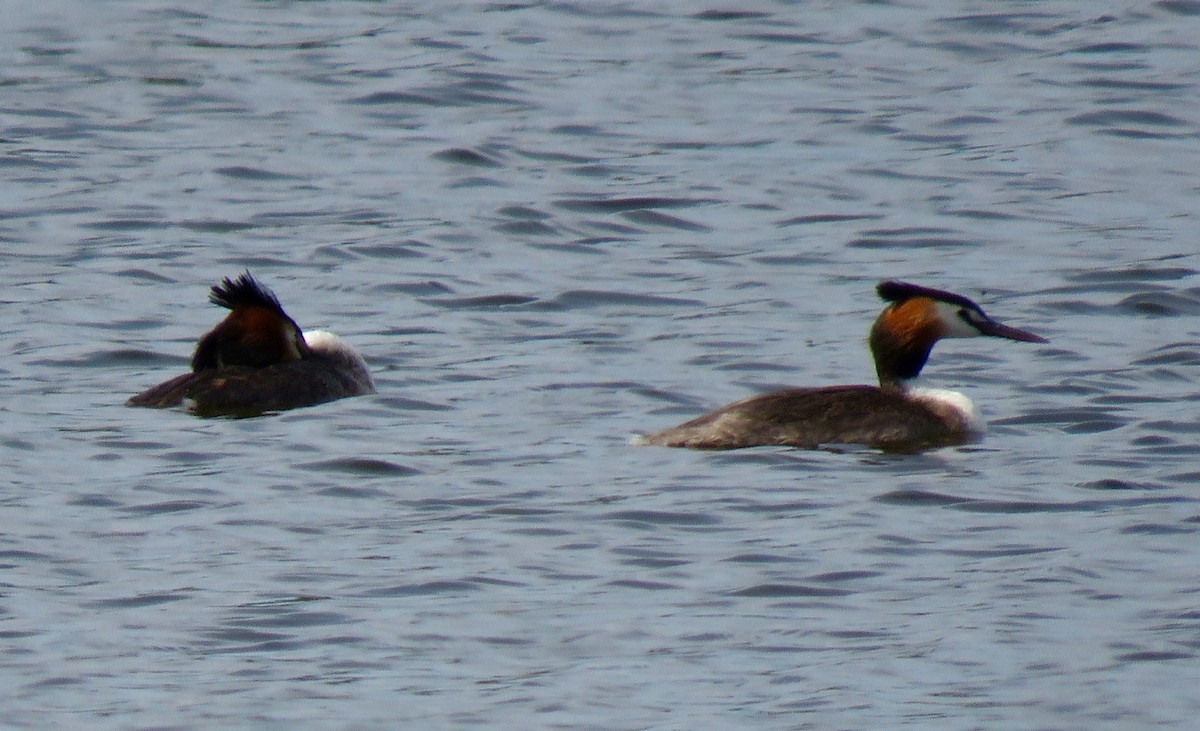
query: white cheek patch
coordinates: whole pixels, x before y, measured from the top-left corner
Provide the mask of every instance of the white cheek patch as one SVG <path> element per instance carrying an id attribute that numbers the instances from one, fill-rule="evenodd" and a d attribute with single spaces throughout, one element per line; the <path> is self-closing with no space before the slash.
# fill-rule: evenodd
<path id="1" fill-rule="evenodd" d="M 982 336 L 981 332 L 962 318 L 959 311 L 965 309 L 961 306 L 942 302 L 935 302 L 937 313 L 945 328 L 944 338 L 961 338 Z"/>

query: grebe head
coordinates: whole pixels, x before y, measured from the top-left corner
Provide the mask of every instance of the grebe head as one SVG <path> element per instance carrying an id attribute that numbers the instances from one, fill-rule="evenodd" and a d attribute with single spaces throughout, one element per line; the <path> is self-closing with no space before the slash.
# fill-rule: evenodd
<path id="1" fill-rule="evenodd" d="M 285 312 L 275 295 L 267 288 L 256 281 L 247 271 L 234 280 L 225 277 L 221 283 L 212 287 L 209 298 L 212 303 L 231 310 L 230 314 L 199 341 L 192 359 L 192 371 L 231 366 L 262 367 L 291 360 L 298 360 L 309 356 L 310 350 L 299 327 Z"/>
<path id="2" fill-rule="evenodd" d="M 999 323 L 988 316 L 976 303 L 965 297 L 949 292 L 897 281 L 883 281 L 877 287 L 878 296 L 890 303 L 874 323 L 869 339 L 880 383 L 886 387 L 900 387 L 904 382 L 919 375 L 933 346 L 939 339 L 988 336 L 1026 342 L 1047 343 L 1046 339 L 1032 333 Z"/>

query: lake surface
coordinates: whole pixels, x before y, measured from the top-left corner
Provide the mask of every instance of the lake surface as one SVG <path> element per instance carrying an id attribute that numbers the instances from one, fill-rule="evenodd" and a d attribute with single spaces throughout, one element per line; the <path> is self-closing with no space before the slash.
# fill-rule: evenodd
<path id="1" fill-rule="evenodd" d="M 0 274 L 3 284 L 0 666 L 7 729 L 430 728 L 715 729 L 1098 729 L 1191 728 L 1200 712 L 1200 247 L 1196 217 L 1200 138 L 1200 2 L 700 3 L 75 3 L 51 0 L 11 12 L 0 35 Z M 770 387 L 872 381 L 864 336 L 880 306 L 872 287 L 886 277 L 962 292 L 1001 320 L 1050 338 L 1050 345 L 956 340 L 938 346 L 925 373 L 929 385 L 967 391 L 991 425 L 981 443 L 915 455 L 768 448 L 716 454 L 630 446 L 629 440 Z M 358 347 L 374 369 L 378 394 L 263 418 L 221 421 L 122 406 L 127 396 L 185 370 L 196 339 L 220 319 L 206 288 L 247 268 L 273 289 L 303 328 L 330 328 Z"/>

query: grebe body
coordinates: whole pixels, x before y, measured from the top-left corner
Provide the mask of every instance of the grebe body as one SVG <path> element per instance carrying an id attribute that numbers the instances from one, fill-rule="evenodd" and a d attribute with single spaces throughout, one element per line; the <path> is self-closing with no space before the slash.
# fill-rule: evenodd
<path id="1" fill-rule="evenodd" d="M 186 405 L 189 410 L 201 416 L 247 416 L 315 405 L 329 401 L 374 392 L 374 386 L 367 364 L 357 352 L 334 334 L 322 331 L 304 333 L 288 315 L 272 292 L 245 273 L 234 280 L 227 278 L 212 288 L 209 301 L 230 310 L 230 314 L 199 341 L 192 358 L 191 371 L 171 379 L 129 399 L 126 405 L 159 408 Z"/>
<path id="2" fill-rule="evenodd" d="M 888 280 L 877 286 L 878 295 L 889 303 L 873 325 L 869 340 L 881 385 L 854 385 L 781 390 L 744 399 L 682 424 L 636 440 L 642 444 L 703 449 L 731 449 L 767 445 L 809 448 L 840 444 L 859 444 L 881 449 L 909 451 L 968 442 L 984 428 L 981 417 L 969 399 L 956 392 L 921 388 L 913 385 L 936 342 L 944 338 L 989 336 L 1027 342 L 1047 342 L 1044 338 L 991 320 L 975 302 L 954 293 Z"/>

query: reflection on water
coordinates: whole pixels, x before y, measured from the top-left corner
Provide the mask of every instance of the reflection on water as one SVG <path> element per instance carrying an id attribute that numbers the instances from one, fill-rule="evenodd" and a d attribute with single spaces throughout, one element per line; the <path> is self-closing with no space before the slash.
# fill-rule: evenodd
<path id="1" fill-rule="evenodd" d="M 45 2 L 8 24 L 0 124 L 6 387 L 0 456 L 8 470 L 1 609 L 11 726 L 290 728 L 298 724 L 370 728 L 416 721 L 599 728 L 764 726 L 794 728 L 950 727 L 1187 726 L 1195 716 L 1197 467 L 1194 193 L 1196 119 L 1194 4 L 988 3 L 951 8 L 879 3 L 804 8 L 762 2 L 739 10 L 677 6 L 263 3 L 210 11 L 153 3 L 96 5 L 84 20 L 73 3 Z M 968 392 L 991 424 L 982 443 L 922 455 L 764 450 L 716 454 L 628 447 L 628 438 L 768 388 L 872 381 L 865 341 L 877 280 L 896 277 L 961 292 L 1053 341 L 1039 351 L 942 343 L 925 374 L 931 385 Z M 213 323 L 204 288 L 247 267 L 287 295 L 292 317 L 355 342 L 375 372 L 379 393 L 262 419 L 212 420 L 121 407 L 128 395 L 185 367 L 196 337 Z"/>

